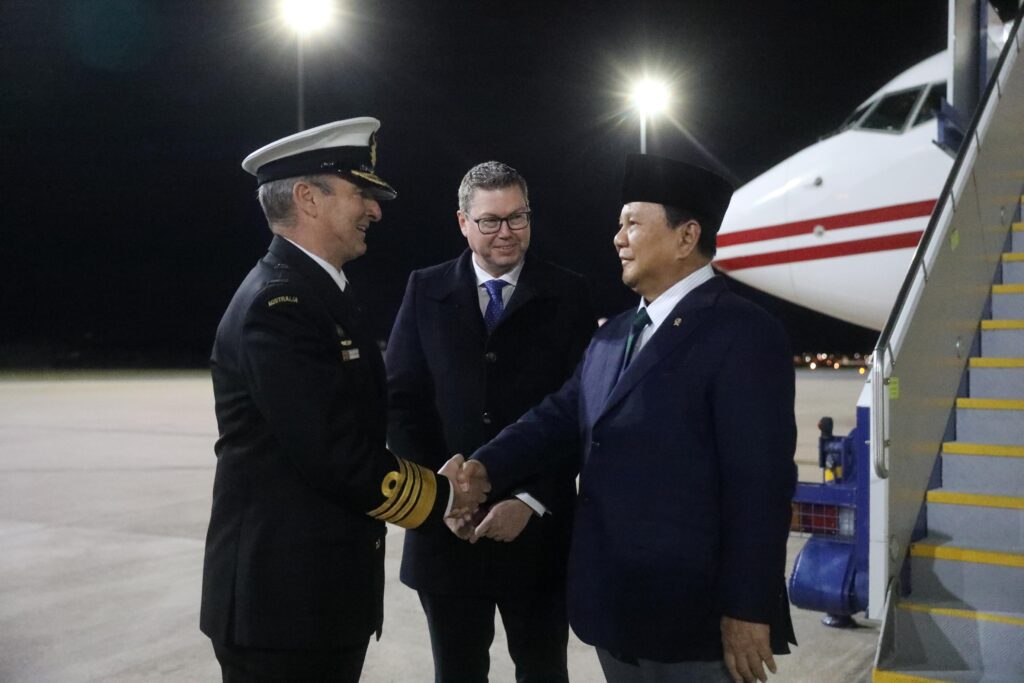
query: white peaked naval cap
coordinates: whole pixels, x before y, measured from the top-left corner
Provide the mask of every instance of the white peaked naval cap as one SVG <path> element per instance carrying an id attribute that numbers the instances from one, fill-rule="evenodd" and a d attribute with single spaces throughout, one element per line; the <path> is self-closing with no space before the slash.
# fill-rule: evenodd
<path id="1" fill-rule="evenodd" d="M 396 190 L 376 174 L 376 133 L 381 123 L 373 117 L 359 117 L 329 123 L 293 134 L 264 146 L 247 156 L 242 163 L 243 169 L 256 177 L 260 185 L 270 181 L 306 175 L 325 174 L 336 174 L 369 190 L 375 199 L 394 199 L 397 195 Z"/>

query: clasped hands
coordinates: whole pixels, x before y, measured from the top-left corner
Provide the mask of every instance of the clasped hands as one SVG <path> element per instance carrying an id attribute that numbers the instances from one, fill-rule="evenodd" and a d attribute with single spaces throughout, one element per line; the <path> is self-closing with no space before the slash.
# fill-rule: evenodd
<path id="1" fill-rule="evenodd" d="M 474 544 L 479 538 L 489 538 L 493 540 L 507 542 L 514 540 L 527 524 L 533 512 L 529 506 L 515 498 L 500 501 L 488 509 L 480 507 L 491 488 L 485 467 L 477 460 L 466 461 L 461 454 L 456 454 L 438 471 L 451 481 L 454 498 L 451 510 L 445 518 L 445 522 L 455 535 Z"/>

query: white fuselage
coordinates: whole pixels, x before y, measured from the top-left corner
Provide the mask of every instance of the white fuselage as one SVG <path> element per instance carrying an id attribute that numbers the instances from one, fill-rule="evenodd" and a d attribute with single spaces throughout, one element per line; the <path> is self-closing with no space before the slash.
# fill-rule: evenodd
<path id="1" fill-rule="evenodd" d="M 935 144 L 936 124 L 932 109 L 944 92 L 947 53 L 941 53 L 901 74 L 865 102 L 842 131 L 797 153 L 740 188 L 734 196 L 719 233 L 715 266 L 743 283 L 814 310 L 873 329 L 883 327 L 903 281 L 913 253 L 951 167 L 953 159 Z"/>

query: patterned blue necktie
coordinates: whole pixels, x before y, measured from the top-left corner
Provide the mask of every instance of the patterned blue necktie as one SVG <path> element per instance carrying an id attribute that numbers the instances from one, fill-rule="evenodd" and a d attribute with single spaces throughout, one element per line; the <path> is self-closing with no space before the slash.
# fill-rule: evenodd
<path id="1" fill-rule="evenodd" d="M 488 293 L 490 300 L 484 314 L 484 320 L 488 334 L 492 333 L 503 313 L 504 307 L 502 296 L 502 289 L 511 283 L 498 279 L 494 279 L 483 283 Z"/>

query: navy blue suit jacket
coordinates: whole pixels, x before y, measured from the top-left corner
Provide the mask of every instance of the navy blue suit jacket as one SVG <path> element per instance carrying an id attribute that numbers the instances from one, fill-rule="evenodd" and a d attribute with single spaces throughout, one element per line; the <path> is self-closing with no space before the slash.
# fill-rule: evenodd
<path id="1" fill-rule="evenodd" d="M 389 342 L 387 354 L 389 405 L 388 443 L 395 453 L 436 471 L 454 453 L 470 454 L 571 377 L 596 326 L 585 281 L 581 276 L 528 255 L 515 290 L 496 329 L 488 335 L 482 319 L 471 252 L 467 249 L 459 258 L 412 273 Z M 543 503 L 552 514 L 531 518 L 521 535 L 511 544 L 484 539 L 473 545 L 460 540 L 440 524 L 406 532 L 400 579 L 415 589 L 437 594 L 503 596 L 526 590 L 562 590 L 575 495 L 575 461 L 555 472 L 523 482 L 521 487 Z"/>
<path id="2" fill-rule="evenodd" d="M 571 452 L 554 446 L 582 443 L 580 486 L 568 569 L 569 621 L 581 640 L 620 655 L 666 662 L 721 658 L 720 616 L 772 624 L 773 649 L 783 653 L 793 636 L 783 578 L 795 472 L 794 372 L 787 338 L 780 324 L 760 308 L 730 292 L 718 276 L 687 294 L 618 378 L 632 309 L 599 328 L 574 376 L 563 387 L 475 453 L 488 472 L 497 493 L 556 464 L 551 455 Z"/>

